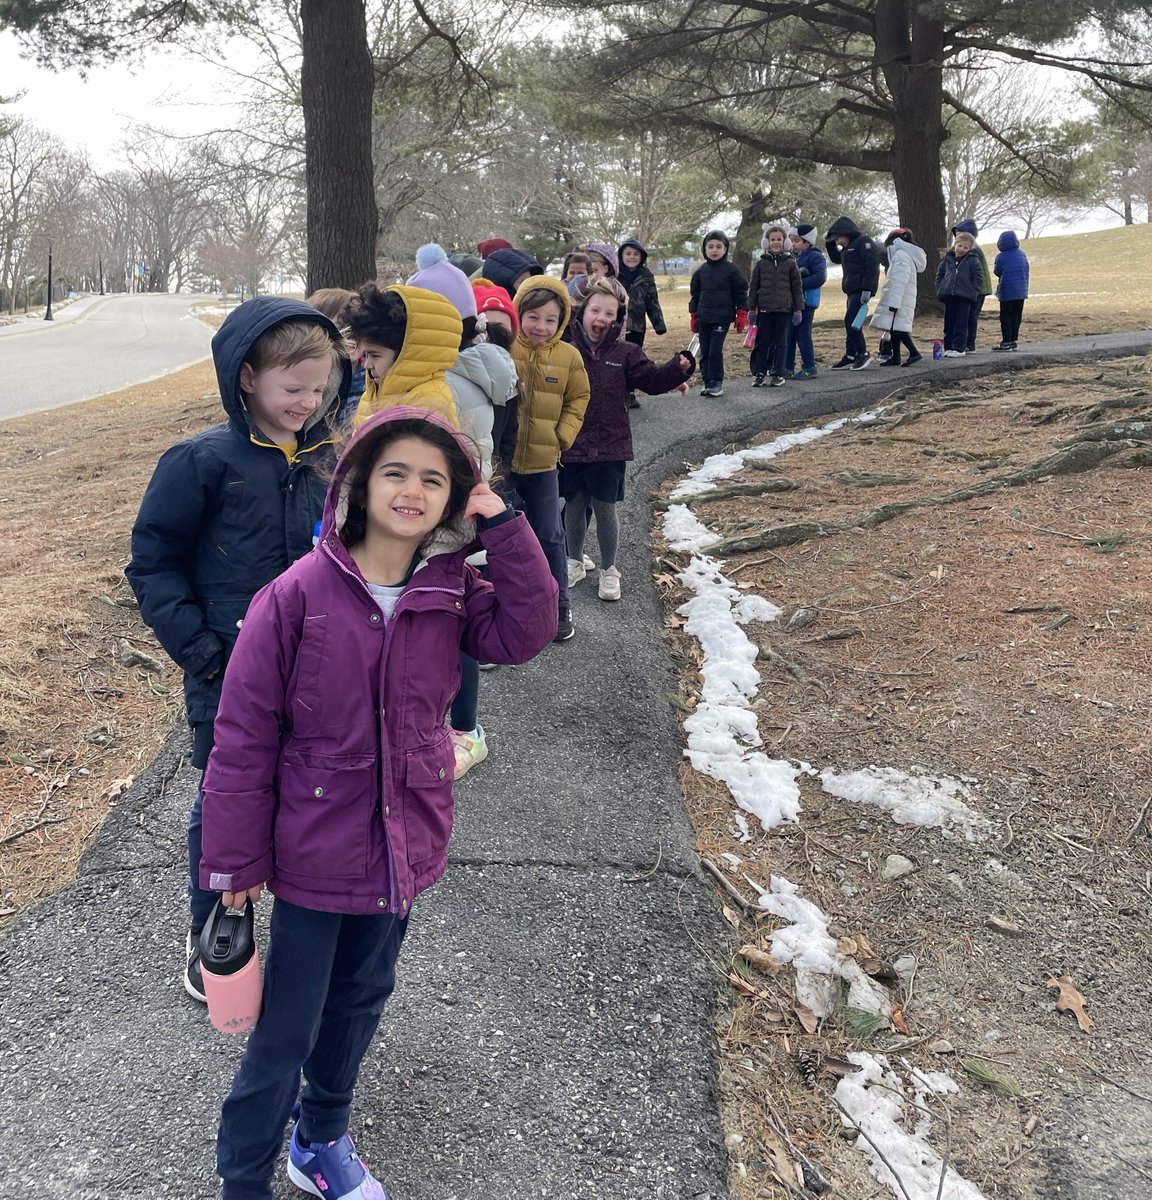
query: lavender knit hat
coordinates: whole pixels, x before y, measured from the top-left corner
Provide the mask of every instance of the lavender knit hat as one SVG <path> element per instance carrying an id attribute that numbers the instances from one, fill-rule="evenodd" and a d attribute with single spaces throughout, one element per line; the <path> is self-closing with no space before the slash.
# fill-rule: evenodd
<path id="1" fill-rule="evenodd" d="M 447 260 L 447 254 L 441 246 L 435 243 L 430 243 L 420 247 L 416 254 L 417 271 L 407 279 L 407 283 L 436 293 L 444 297 L 459 311 L 461 318 L 476 317 L 477 313 L 476 297 L 469 279 L 462 271 Z"/>

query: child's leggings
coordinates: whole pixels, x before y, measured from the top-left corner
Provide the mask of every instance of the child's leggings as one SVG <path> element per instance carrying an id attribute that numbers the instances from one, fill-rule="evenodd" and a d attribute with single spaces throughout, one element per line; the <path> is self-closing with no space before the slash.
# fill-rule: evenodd
<path id="1" fill-rule="evenodd" d="M 582 559 L 588 525 L 587 510 L 590 504 L 595 519 L 597 540 L 600 551 L 600 568 L 604 569 L 615 566 L 619 539 L 619 528 L 616 504 L 593 499 L 588 492 L 579 492 L 566 498 L 564 513 L 568 557 L 578 561 Z"/>
<path id="2" fill-rule="evenodd" d="M 1018 340 L 1025 300 L 1021 299 L 1018 300 L 1004 300 L 1000 301 L 999 317 L 1001 327 L 1002 343 L 1007 344 L 1015 344 Z"/>
<path id="3" fill-rule="evenodd" d="M 900 353 L 901 347 L 905 348 L 909 357 L 915 357 L 919 353 L 909 331 L 892 331 L 891 338 L 892 353 L 895 361 L 900 361 Z"/>
<path id="4" fill-rule="evenodd" d="M 724 341 L 729 328 L 727 324 L 708 323 L 699 321 L 700 352 L 698 365 L 704 385 L 720 385 L 724 378 Z"/>
<path id="5" fill-rule="evenodd" d="M 478 720 L 479 665 L 477 660 L 461 652 L 460 659 L 460 685 L 450 710 L 450 722 L 452 729 L 462 732 L 470 732 L 477 727 Z"/>
<path id="6" fill-rule="evenodd" d="M 348 1131 L 350 1107 L 359 1069 L 395 983 L 395 967 L 408 920 L 389 913 L 357 916 L 315 911 L 276 898 L 271 915 L 271 935 L 264 964 L 263 1007 L 224 1105 L 217 1143 L 217 1170 L 223 1181 L 222 1200 L 266 1200 L 303 1070 L 305 1083 L 301 1098 L 300 1134 L 305 1141 L 334 1141 Z"/>

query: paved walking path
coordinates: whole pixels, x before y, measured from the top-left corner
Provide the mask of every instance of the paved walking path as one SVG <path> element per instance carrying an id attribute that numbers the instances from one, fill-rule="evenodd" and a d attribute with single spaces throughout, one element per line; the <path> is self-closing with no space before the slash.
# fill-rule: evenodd
<path id="1" fill-rule="evenodd" d="M 637 461 L 630 475 L 621 553 L 625 595 L 620 605 L 602 604 L 587 583 L 573 591 L 577 636 L 525 667 L 486 674 L 480 699 L 493 753 L 459 788 L 457 832 L 446 878 L 416 904 L 397 989 L 361 1075 L 353 1127 L 361 1152 L 400 1200 L 722 1200 L 726 1162 L 717 1108 L 713 1021 L 726 984 L 714 965 L 726 952 L 718 902 L 700 877 L 677 782 L 682 740 L 665 697 L 675 683 L 660 637 L 662 614 L 650 582 L 648 492 L 684 464 L 757 432 L 876 402 L 901 384 L 930 373 L 958 378 L 1023 367 L 1051 355 L 1065 360 L 1152 352 L 1152 335 L 1106 335 L 904 369 L 831 374 L 769 392 L 734 381 L 720 402 L 689 396 L 647 400 L 636 421 Z M 242 1042 L 217 1035 L 178 982 L 184 934 L 184 822 L 194 783 L 175 738 L 114 810 L 82 862 L 78 879 L 0 935 L 0 1186 L 25 1200 L 108 1200 L 113 1196 L 209 1200 L 214 1196 L 213 1144 L 219 1104 L 238 1060 Z M 278 1196 L 298 1195 L 285 1181 Z"/>

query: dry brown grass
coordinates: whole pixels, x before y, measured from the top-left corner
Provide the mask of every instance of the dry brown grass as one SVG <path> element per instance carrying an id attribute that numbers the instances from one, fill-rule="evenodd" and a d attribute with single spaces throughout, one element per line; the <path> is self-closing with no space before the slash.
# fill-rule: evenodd
<path id="1" fill-rule="evenodd" d="M 222 416 L 210 361 L 158 380 L 94 400 L 0 423 L 0 464 L 4 481 L 0 507 L 0 599 L 5 617 L 4 655 L 0 662 L 0 841 L 0 908 L 7 916 L 69 880 L 85 846 L 128 778 L 148 761 L 181 712 L 180 675 L 172 668 L 164 676 L 119 664 L 116 641 L 123 638 L 151 654 L 164 657 L 142 627 L 122 573 L 128 557 L 128 533 L 158 455 L 171 444 L 218 421 Z"/>
<path id="2" fill-rule="evenodd" d="M 1099 1087 L 1099 1075 L 1140 1081 L 1147 1061 L 1145 1023 L 1126 1000 L 1152 987 L 1144 940 L 1152 844 L 1141 826 L 1151 765 L 1145 696 L 1152 659 L 1152 472 L 1106 465 L 942 506 L 912 510 L 873 528 L 856 527 L 852 519 L 881 504 L 936 496 L 1011 472 L 1104 424 L 1150 412 L 1149 361 L 1128 360 L 1087 367 L 1052 367 L 906 396 L 890 410 L 890 426 L 852 426 L 773 460 L 799 490 L 696 505 L 699 518 L 726 536 L 806 520 L 827 523 L 828 537 L 726 558 L 725 573 L 784 608 L 784 619 L 747 628 L 763 654 L 757 724 L 769 755 L 845 771 L 873 764 L 970 778 L 996 833 L 984 844 L 895 823 L 876 809 L 832 799 L 814 779 L 802 779 L 802 822 L 738 840 L 725 788 L 684 768 L 684 789 L 701 854 L 719 864 L 727 853 L 741 860 L 728 878 L 749 896 L 774 873 L 792 880 L 830 916 L 833 936 L 865 935 L 880 960 L 916 957 L 915 987 L 892 987 L 903 1030 L 853 1038 L 839 1013 L 811 1035 L 796 1020 L 791 971 L 734 975 L 731 1002 L 720 1028 L 722 1098 L 737 1200 L 792 1195 L 775 1180 L 783 1161 L 771 1115 L 781 1113 L 792 1143 L 831 1173 L 839 1196 L 868 1196 L 876 1186 L 842 1139 L 840 1117 L 828 1098 L 837 1077 L 821 1067 L 814 1092 L 801 1081 L 795 1052 L 809 1048 L 821 1065 L 853 1048 L 902 1052 L 916 1065 L 962 1076 L 956 1056 L 934 1058 L 926 1045 L 944 1036 L 960 1054 L 990 1055 L 1025 1095 L 1002 1096 L 961 1079 L 961 1094 L 950 1102 L 953 1163 L 990 1198 L 1035 1197 L 1044 1147 L 1059 1143 L 1064 1103 Z M 1046 977 L 1074 975 L 1098 1024 L 1092 1036 L 1056 1012 Z M 733 913 L 735 943 L 766 949 L 775 918 Z M 877 871 L 889 853 L 906 855 L 918 869 L 898 883 L 883 883 Z M 679 662 L 693 664 L 699 652 L 672 620 L 668 635 Z M 689 665 L 680 684 L 683 704 L 695 704 L 700 682 Z M 814 608 L 814 621 L 787 632 L 787 615 Z M 895 477 L 880 486 L 860 486 L 862 474 Z M 832 629 L 857 630 L 845 640 L 816 640 Z M 990 927 L 990 917 L 1013 922 L 1014 937 Z M 669 609 L 686 597 L 671 587 Z"/>

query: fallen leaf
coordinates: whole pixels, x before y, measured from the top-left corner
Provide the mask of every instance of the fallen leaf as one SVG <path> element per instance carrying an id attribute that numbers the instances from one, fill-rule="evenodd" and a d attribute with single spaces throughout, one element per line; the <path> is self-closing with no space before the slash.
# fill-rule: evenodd
<path id="1" fill-rule="evenodd" d="M 1094 1026 L 1094 1022 L 1087 1014 L 1085 1008 L 1086 998 L 1076 989 L 1070 976 L 1060 976 L 1047 979 L 1047 986 L 1058 989 L 1059 994 L 1056 1000 L 1056 1008 L 1058 1012 L 1070 1011 L 1074 1014 L 1081 1030 L 1090 1033 Z"/>
<path id="2" fill-rule="evenodd" d="M 988 927 L 1006 934 L 1015 935 L 1022 934 L 1024 931 L 1022 927 L 1008 920 L 992 916 L 988 916 L 987 921 Z"/>
<path id="3" fill-rule="evenodd" d="M 899 979 L 899 975 L 891 964 L 877 957 L 869 957 L 861 960 L 860 964 L 865 973 L 885 984 L 895 984 Z"/>
<path id="4" fill-rule="evenodd" d="M 747 981 L 742 978 L 735 972 L 730 972 L 728 977 L 733 987 L 742 994 L 751 997 L 757 997 L 759 993 L 758 989 Z"/>
<path id="5" fill-rule="evenodd" d="M 727 906 L 723 906 L 722 913 L 725 919 L 734 929 L 740 929 L 740 918 L 732 909 Z"/>
<path id="6" fill-rule="evenodd" d="M 818 1020 L 815 1014 L 809 1007 L 799 1004 L 795 1006 L 794 1011 L 803 1029 L 810 1034 L 816 1034 L 818 1026 Z"/>
<path id="7" fill-rule="evenodd" d="M 130 787 L 134 781 L 134 776 L 129 776 L 125 778 L 113 780 L 106 789 L 103 794 L 103 798 L 108 801 L 114 801 L 120 798 Z"/>
<path id="8" fill-rule="evenodd" d="M 903 1035 L 909 1036 L 909 1029 L 902 1009 L 898 1009 L 893 1011 L 891 1018 L 891 1023 L 896 1030 Z"/>
<path id="9" fill-rule="evenodd" d="M 759 971 L 764 974 L 773 975 L 780 972 L 784 965 L 770 954 L 752 945 L 745 945 L 738 951 L 739 955 Z"/>
<path id="10" fill-rule="evenodd" d="M 858 933 L 853 936 L 858 948 L 857 952 L 861 958 L 874 958 L 878 957 L 864 934 Z"/>
<path id="11" fill-rule="evenodd" d="M 821 1065 L 825 1071 L 839 1078 L 843 1078 L 859 1072 L 862 1068 L 845 1059 L 831 1056 L 823 1058 Z"/>
<path id="12" fill-rule="evenodd" d="M 858 952 L 858 945 L 855 939 L 851 937 L 842 937 L 837 939 L 837 948 L 842 955 L 849 956 L 855 956 Z"/>

